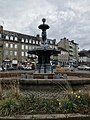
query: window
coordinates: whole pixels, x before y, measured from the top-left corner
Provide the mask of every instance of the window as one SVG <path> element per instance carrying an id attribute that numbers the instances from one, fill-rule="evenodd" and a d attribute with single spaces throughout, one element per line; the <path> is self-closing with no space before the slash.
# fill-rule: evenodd
<path id="1" fill-rule="evenodd" d="M 10 55 L 12 56 L 13 55 L 13 51 L 10 51 Z"/>
<path id="2" fill-rule="evenodd" d="M 32 45 L 31 47 L 31 51 L 33 49 Z"/>
<path id="3" fill-rule="evenodd" d="M 36 44 L 38 44 L 38 41 L 36 41 Z"/>
<path id="4" fill-rule="evenodd" d="M 14 55 L 17 56 L 17 51 L 16 52 L 15 50 Z"/>
<path id="5" fill-rule="evenodd" d="M 26 39 L 26 43 L 28 43 L 28 39 Z"/>
<path id="6" fill-rule="evenodd" d="M 0 39 L 2 35 L 0 33 Z"/>
<path id="7" fill-rule="evenodd" d="M 36 47 L 32 46 L 32 50 L 33 49 Z"/>
<path id="8" fill-rule="evenodd" d="M 33 40 L 33 44 L 35 44 L 35 40 Z"/>
<path id="9" fill-rule="evenodd" d="M 30 45 L 29 48 L 30 51 L 32 49 Z"/>
<path id="10" fill-rule="evenodd" d="M 27 52 L 25 52 L 25 56 L 28 56 Z"/>
<path id="11" fill-rule="evenodd" d="M 12 37 L 11 35 L 10 40 L 13 40 L 13 36 Z"/>
<path id="12" fill-rule="evenodd" d="M 6 37 L 7 41 L 9 38 L 9 36 L 7 34 Z"/>
<path id="13" fill-rule="evenodd" d="M 41 46 L 41 41 L 39 43 Z"/>
<path id="14" fill-rule="evenodd" d="M 24 42 L 24 38 L 23 37 L 21 41 Z"/>
<path id="15" fill-rule="evenodd" d="M 49 39 L 48 44 L 50 44 L 50 40 Z"/>
<path id="16" fill-rule="evenodd" d="M 22 45 L 22 49 L 24 49 L 24 45 Z"/>
<path id="17" fill-rule="evenodd" d="M 61 54 L 64 55 L 66 53 L 63 51 L 61 51 Z"/>
<path id="18" fill-rule="evenodd" d="M 29 43 L 33 42 L 31 41 L 33 40 L 29 39 Z"/>
<path id="19" fill-rule="evenodd" d="M 17 48 L 17 44 L 15 44 L 15 48 Z"/>
<path id="20" fill-rule="evenodd" d="M 17 41 L 17 37 L 15 37 L 15 41 Z"/>
<path id="21" fill-rule="evenodd" d="M 8 50 L 7 51 L 6 49 L 5 54 L 8 55 Z"/>
<path id="22" fill-rule="evenodd" d="M 13 48 L 13 44 L 10 44 L 10 48 Z"/>
<path id="23" fill-rule="evenodd" d="M 34 57 L 35 57 L 35 55 L 31 55 Z"/>
<path id="24" fill-rule="evenodd" d="M 50 41 L 50 44 L 52 44 L 52 41 Z"/>
<path id="25" fill-rule="evenodd" d="M 6 43 L 6 48 L 8 48 L 8 43 Z"/>
<path id="26" fill-rule="evenodd" d="M 52 48 L 51 44 L 50 47 L 51 48 Z"/>
<path id="27" fill-rule="evenodd" d="M 56 45 L 55 48 L 56 49 L 57 49 Z"/>
<path id="28" fill-rule="evenodd" d="M 24 52 L 22 52 L 22 56 L 24 56 Z"/>
<path id="29" fill-rule="evenodd" d="M 28 46 L 26 44 L 26 49 L 28 49 Z"/>

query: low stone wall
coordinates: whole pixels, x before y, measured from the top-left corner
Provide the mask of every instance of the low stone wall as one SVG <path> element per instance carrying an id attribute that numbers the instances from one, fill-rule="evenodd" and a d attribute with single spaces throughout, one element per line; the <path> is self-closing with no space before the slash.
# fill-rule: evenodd
<path id="1" fill-rule="evenodd" d="M 10 77 L 8 78 L 13 77 L 21 77 L 22 74 L 28 74 L 32 75 L 33 73 L 28 71 L 24 72 L 26 71 L 7 71 L 5 72 L 0 72 L 0 78 L 6 78 Z"/>
<path id="2" fill-rule="evenodd" d="M 30 79 L 20 78 L 14 77 L 12 78 L 0 78 L 1 83 L 3 83 L 8 84 L 12 82 L 10 81 L 19 81 L 20 84 L 25 85 L 54 85 L 58 84 L 65 85 L 69 84 L 70 85 L 90 85 L 90 78 L 74 78 L 70 79 L 72 78 L 66 79 Z"/>
<path id="3" fill-rule="evenodd" d="M 74 76 L 84 78 L 90 78 L 90 73 L 86 73 L 76 72 L 70 71 L 72 72 L 55 72 L 55 74 L 57 74 L 61 73 L 63 76 L 63 74 L 67 74 L 67 76 Z"/>
<path id="4" fill-rule="evenodd" d="M 6 72 L 0 72 L 0 78 L 14 77 L 20 77 L 24 76 L 25 77 L 29 77 L 30 76 L 31 77 L 32 75 L 32 78 L 37 79 L 51 79 L 55 78 L 55 75 L 62 75 L 60 74 L 65 75 L 66 73 L 67 76 L 71 76 L 83 78 L 90 78 L 90 73 L 84 73 L 70 72 L 61 72 L 49 73 L 51 74 L 47 73 L 46 74 L 40 73 L 38 73 L 36 74 L 32 72 L 28 71 L 8 71 Z M 56 76 L 56 78 L 59 78 L 59 76 Z"/>

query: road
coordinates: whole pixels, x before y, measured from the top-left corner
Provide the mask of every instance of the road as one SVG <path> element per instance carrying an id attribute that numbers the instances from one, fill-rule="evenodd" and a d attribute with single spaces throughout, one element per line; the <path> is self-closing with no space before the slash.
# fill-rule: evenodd
<path id="1" fill-rule="evenodd" d="M 74 70 L 75 72 L 84 73 L 90 73 L 90 70 L 78 70 L 76 67 Z"/>

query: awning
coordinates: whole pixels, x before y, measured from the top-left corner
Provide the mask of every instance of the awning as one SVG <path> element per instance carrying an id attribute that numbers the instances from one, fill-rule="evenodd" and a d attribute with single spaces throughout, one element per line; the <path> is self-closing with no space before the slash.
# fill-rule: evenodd
<path id="1" fill-rule="evenodd" d="M 12 61 L 8 59 L 4 59 L 6 60 L 3 60 L 3 62 L 10 62 Z"/>

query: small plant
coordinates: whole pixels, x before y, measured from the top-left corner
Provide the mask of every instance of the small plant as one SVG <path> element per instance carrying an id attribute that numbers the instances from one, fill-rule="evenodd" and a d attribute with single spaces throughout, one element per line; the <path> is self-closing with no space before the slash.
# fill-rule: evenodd
<path id="1" fill-rule="evenodd" d="M 7 98 L 1 101 L 0 102 L 0 115 L 11 115 L 18 111 L 20 108 L 20 103 L 15 99 L 9 98 Z"/>
<path id="2" fill-rule="evenodd" d="M 11 83 L 11 87 L 12 95 L 14 96 L 18 96 L 20 93 L 19 85 L 19 81 L 16 80 Z"/>
<path id="3" fill-rule="evenodd" d="M 64 99 L 57 99 L 57 101 L 59 105 L 60 111 L 62 111 L 64 113 L 77 112 L 81 112 L 80 109 L 82 109 L 83 107 L 83 109 L 88 107 L 85 106 L 88 106 L 90 99 L 90 97 L 86 94 L 85 94 L 79 90 L 79 91 L 76 92 L 76 93 L 72 91 L 68 93 Z"/>
<path id="4" fill-rule="evenodd" d="M 40 96 L 36 97 L 35 94 L 30 95 L 18 94 L 10 94 L 10 92 L 7 94 L 3 95 L 1 100 L 0 101 L 0 115 L 3 116 L 17 115 L 17 114 L 21 115 L 30 114 L 50 113 L 48 114 L 53 113 L 77 113 L 75 112 L 82 113 L 89 113 L 90 109 L 89 106 L 90 108 L 90 96 L 87 94 L 82 93 L 84 92 L 79 91 L 75 92 L 71 91 L 70 92 L 61 98 L 41 98 Z"/>
<path id="5" fill-rule="evenodd" d="M 2 90 L 1 79 L 0 82 L 0 100 L 2 97 Z"/>
<path id="6" fill-rule="evenodd" d="M 75 93 L 73 92 L 70 94 L 68 94 L 68 99 L 74 103 L 75 104 L 80 105 L 78 104 L 83 104 L 83 105 L 87 104 L 87 95 L 82 93 L 80 90 Z"/>

